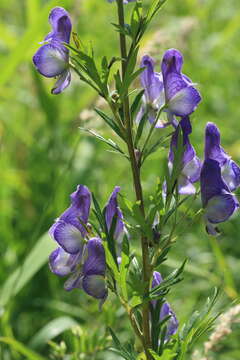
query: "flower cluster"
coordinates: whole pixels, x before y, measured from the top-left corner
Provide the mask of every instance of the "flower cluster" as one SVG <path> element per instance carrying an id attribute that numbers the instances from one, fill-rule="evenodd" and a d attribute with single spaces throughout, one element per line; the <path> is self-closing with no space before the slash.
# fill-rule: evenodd
<path id="1" fill-rule="evenodd" d="M 49 260 L 50 270 L 58 276 L 66 276 L 70 275 L 65 283 L 64 288 L 69 291 L 75 288 L 82 288 L 88 295 L 101 300 L 101 303 L 107 298 L 107 289 L 105 281 L 106 265 L 104 248 L 101 239 L 93 235 L 88 223 L 91 201 L 91 194 L 87 187 L 82 185 L 78 185 L 77 190 L 71 194 L 71 205 L 56 221 L 52 226 L 49 231 L 52 238 L 58 243 L 59 247 L 51 253 Z M 110 197 L 105 209 L 105 218 L 107 229 L 110 230 L 115 217 L 116 221 L 114 236 L 115 241 L 120 238 L 124 230 L 123 217 L 117 202 L 117 195 L 120 189 L 116 186 Z"/>
<path id="2" fill-rule="evenodd" d="M 218 129 L 215 124 L 208 123 L 206 127 L 205 148 L 205 158 L 202 164 L 189 140 L 189 136 L 192 131 L 192 127 L 189 116 L 194 112 L 201 99 L 201 96 L 190 79 L 185 75 L 181 71 L 183 63 L 183 58 L 180 52 L 175 49 L 168 49 L 163 56 L 161 64 L 161 72 L 155 72 L 154 69 L 155 62 L 150 56 L 146 55 L 142 58 L 141 65 L 144 69 L 140 78 L 142 86 L 144 90 L 143 103 L 137 116 L 137 123 L 146 113 L 151 124 L 159 128 L 165 127 L 171 124 L 175 129 L 171 139 L 168 163 L 170 176 L 172 174 L 175 154 L 180 151 L 179 144 L 179 134 L 181 130 L 183 152 L 180 167 L 180 174 L 178 178 L 178 190 L 179 194 L 188 195 L 195 194 L 196 190 L 193 184 L 200 180 L 203 207 L 205 211 L 206 228 L 208 233 L 215 236 L 217 232 L 216 224 L 226 221 L 239 207 L 238 201 L 232 193 L 240 184 L 240 168 L 223 149 L 220 145 L 220 134 Z M 164 113 L 167 117 L 167 121 L 161 118 Z"/>
<path id="3" fill-rule="evenodd" d="M 176 127 L 178 123 L 176 117 L 182 117 L 190 115 L 194 111 L 201 100 L 201 96 L 190 79 L 181 72 L 183 63 L 183 56 L 177 49 L 169 49 L 164 53 L 161 64 L 161 72 L 155 72 L 154 69 L 155 61 L 150 56 L 146 55 L 142 58 L 141 67 L 145 68 L 141 74 L 141 84 L 144 89 L 143 104 L 137 117 L 138 121 L 146 112 L 150 123 L 154 123 L 156 127 L 164 127 L 171 124 Z M 164 122 L 164 120 L 158 119 L 160 110 L 164 110 L 167 115 L 168 122 Z"/>

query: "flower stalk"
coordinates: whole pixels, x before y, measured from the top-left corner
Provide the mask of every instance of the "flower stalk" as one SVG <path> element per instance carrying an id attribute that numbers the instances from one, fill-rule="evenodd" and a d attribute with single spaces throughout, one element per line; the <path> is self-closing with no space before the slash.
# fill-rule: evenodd
<path id="1" fill-rule="evenodd" d="M 130 160 L 134 184 L 134 188 L 136 196 L 137 201 L 139 201 L 139 204 L 142 215 L 145 217 L 145 213 L 141 181 L 140 174 L 140 168 L 136 159 L 134 146 L 133 142 L 132 131 L 132 126 L 128 95 L 125 95 L 123 101 L 124 119 L 125 123 L 126 133 L 126 141 L 128 149 Z M 146 297 L 149 291 L 151 276 L 151 269 L 149 261 L 148 240 L 145 236 L 142 236 L 141 241 L 142 252 L 143 272 L 143 280 L 145 285 L 144 294 Z M 142 317 L 143 321 L 142 326 L 142 330 L 144 343 L 143 343 L 145 352 L 148 360 L 151 360 L 152 358 L 148 350 L 151 346 L 149 308 L 149 304 L 147 301 L 143 306 L 142 313 Z M 127 53 L 126 38 L 124 34 L 120 32 L 119 38 L 120 42 L 120 47 L 122 62 L 121 60 L 122 72 L 122 80 L 124 80 L 126 72 L 128 58 Z M 123 0 L 117 0 L 118 15 L 119 26 L 123 29 L 125 25 L 124 16 Z"/>

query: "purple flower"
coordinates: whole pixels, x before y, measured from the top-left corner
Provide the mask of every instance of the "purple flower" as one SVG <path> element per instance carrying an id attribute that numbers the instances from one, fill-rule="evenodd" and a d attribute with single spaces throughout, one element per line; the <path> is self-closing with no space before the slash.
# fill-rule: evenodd
<path id="1" fill-rule="evenodd" d="M 71 201 L 71 205 L 56 221 L 53 225 L 50 230 L 50 234 L 55 241 L 68 253 L 73 255 L 82 252 L 83 244 L 83 240 L 86 234 L 86 225 L 88 220 L 91 200 L 91 195 L 87 187 L 82 185 L 78 185 L 76 191 L 70 195 Z"/>
<path id="2" fill-rule="evenodd" d="M 100 300 L 101 306 L 107 297 L 107 288 L 105 279 L 106 267 L 105 252 L 100 238 L 96 237 L 89 238 L 91 233 L 87 230 L 91 199 L 91 195 L 87 187 L 82 185 L 78 185 L 76 191 L 70 195 L 71 205 L 56 221 L 49 230 L 51 237 L 58 243 L 59 247 L 50 254 L 49 261 L 49 265 L 52 272 L 59 276 L 69 276 L 64 285 L 65 290 L 70 291 L 75 288 L 82 289 L 89 295 Z M 116 222 L 114 235 L 114 239 L 118 240 L 121 236 L 124 230 L 123 216 L 117 201 L 117 197 L 120 187 L 116 186 L 109 199 L 105 209 L 105 217 L 108 230 L 110 231 L 114 217 L 116 217 Z"/>
<path id="3" fill-rule="evenodd" d="M 179 325 L 178 321 L 175 314 L 171 308 L 168 302 L 164 302 L 161 307 L 160 316 L 160 321 L 164 320 L 167 316 L 171 316 L 167 322 L 167 329 L 165 337 L 165 342 L 169 341 L 170 337 L 176 333 Z M 163 281 L 162 277 L 160 273 L 156 271 L 153 272 L 152 289 L 156 287 Z M 154 300 L 152 302 L 153 307 L 156 307 L 158 301 Z"/>
<path id="4" fill-rule="evenodd" d="M 190 195 L 195 193 L 195 188 L 193 184 L 199 180 L 200 176 L 201 166 L 201 162 L 197 156 L 195 151 L 189 140 L 189 134 L 191 134 L 192 130 L 191 124 L 188 116 L 183 117 L 173 135 L 171 140 L 169 156 L 169 169 L 171 173 L 173 169 L 174 159 L 174 155 L 178 150 L 178 138 L 180 127 L 181 127 L 183 139 L 183 145 L 184 149 L 182 158 L 181 171 L 180 175 L 178 179 L 178 190 L 179 194 Z"/>
<path id="5" fill-rule="evenodd" d="M 222 177 L 224 181 L 227 185 L 230 190 L 233 191 L 239 187 L 240 183 L 240 168 L 223 149 L 220 144 L 220 134 L 219 130 L 215 124 L 210 122 L 206 124 L 205 143 L 205 159 L 211 159 L 215 160 L 219 163 L 221 170 Z"/>
<path id="6" fill-rule="evenodd" d="M 183 56 L 178 50 L 174 49 L 168 49 L 163 56 L 161 65 L 164 88 L 165 96 L 165 105 L 168 110 L 172 115 L 181 116 L 186 116 L 191 114 L 196 108 L 198 104 L 201 100 L 201 96 L 194 86 L 190 79 L 181 72 L 182 67 L 183 63 Z"/>
<path id="7" fill-rule="evenodd" d="M 123 215 L 121 210 L 118 205 L 117 198 L 117 196 L 120 190 L 120 186 L 116 186 L 113 191 L 111 195 L 105 208 L 105 215 L 106 223 L 108 231 L 110 231 L 114 218 L 116 222 L 115 225 L 114 238 L 117 240 L 121 240 L 124 230 Z"/>
<path id="8" fill-rule="evenodd" d="M 149 55 L 144 55 L 141 61 L 141 67 L 145 67 L 145 70 L 141 73 L 140 78 L 142 86 L 145 91 L 143 97 L 143 103 L 137 116 L 136 122 L 139 122 L 144 114 L 147 112 L 150 123 L 154 123 L 158 112 L 160 108 L 164 105 L 164 89 L 163 85 L 162 74 L 154 71 L 155 62 Z M 159 119 L 156 124 L 156 127 L 159 128 L 165 127 L 169 123 L 164 123 L 164 121 Z"/>
<path id="9" fill-rule="evenodd" d="M 52 31 L 45 37 L 44 41 L 46 44 L 42 45 L 33 57 L 33 62 L 39 73 L 48 78 L 56 77 L 58 78 L 52 90 L 51 89 L 52 94 L 58 94 L 62 92 L 70 83 L 71 79 L 71 74 L 69 68 L 69 51 L 63 44 L 62 42 L 69 43 L 70 39 L 71 32 L 72 26 L 70 18 L 68 12 L 64 9 L 60 7 L 54 7 L 49 16 L 49 21 L 52 27 Z"/>
<path id="10" fill-rule="evenodd" d="M 211 158 L 207 158 L 204 162 L 202 167 L 200 180 L 201 184 L 201 194 L 203 207 L 205 211 L 206 228 L 208 233 L 212 235 L 217 235 L 218 231 L 216 227 L 217 224 L 223 222 L 227 221 L 234 212 L 239 208 L 239 204 L 237 199 L 231 192 L 229 188 L 223 179 L 221 172 L 221 168 L 219 162 Z"/>

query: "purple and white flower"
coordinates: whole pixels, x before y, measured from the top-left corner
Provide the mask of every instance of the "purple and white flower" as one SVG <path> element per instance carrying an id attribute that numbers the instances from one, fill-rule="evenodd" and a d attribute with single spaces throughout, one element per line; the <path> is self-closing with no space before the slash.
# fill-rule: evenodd
<path id="1" fill-rule="evenodd" d="M 213 123 L 209 122 L 206 126 L 205 139 L 205 159 L 211 159 L 215 160 L 220 164 L 221 172 L 223 179 L 231 191 L 236 190 L 240 185 L 240 168 L 223 149 L 220 144 L 220 133 L 218 127 Z"/>
<path id="2" fill-rule="evenodd" d="M 184 117 L 190 115 L 196 108 L 201 99 L 199 92 L 189 78 L 181 72 L 183 61 L 182 53 L 175 49 L 169 49 L 164 53 L 161 65 L 161 72 L 155 72 L 154 69 L 155 62 L 150 56 L 146 55 L 142 58 L 141 67 L 145 67 L 144 71 L 141 73 L 140 78 L 142 86 L 145 91 L 143 97 L 143 103 L 137 116 L 137 121 L 140 121 L 143 115 L 147 112 L 150 123 L 154 123 L 161 108 L 167 115 L 167 121 L 163 121 L 162 116 L 156 121 L 156 127 L 164 127 L 170 124 L 177 128 L 177 121 L 175 117 L 176 116 Z"/>
<path id="3" fill-rule="evenodd" d="M 194 86 L 194 85 L 188 77 L 181 72 L 183 63 L 183 56 L 178 50 L 174 49 L 170 49 L 165 52 L 162 60 L 161 67 L 164 87 L 165 97 L 165 106 L 170 113 L 171 114 L 177 116 L 187 116 L 194 112 L 198 105 L 201 100 L 201 97 L 198 91 Z"/>
<path id="4" fill-rule="evenodd" d="M 205 140 L 205 160 L 202 168 L 200 181 L 201 183 L 201 194 L 203 207 L 205 210 L 205 219 L 207 232 L 212 235 L 217 235 L 218 233 L 217 224 L 228 220 L 239 207 L 239 203 L 233 192 L 240 184 L 240 169 L 238 166 L 224 150 L 220 144 L 220 133 L 217 127 L 214 123 L 208 123 L 206 127 Z"/>
<path id="5" fill-rule="evenodd" d="M 62 92 L 65 88 L 69 86 L 71 79 L 71 75 L 69 67 L 69 50 L 65 47 L 63 43 L 69 43 L 72 27 L 71 21 L 68 12 L 64 8 L 60 7 L 54 7 L 49 16 L 49 22 L 52 26 L 52 30 L 44 39 L 45 44 L 40 47 L 33 57 L 33 62 L 39 73 L 46 77 L 51 78 L 57 77 L 57 81 L 54 86 L 52 90 L 51 89 L 52 94 L 58 94 Z"/>
<path id="6" fill-rule="evenodd" d="M 120 241 L 124 232 L 125 229 L 123 219 L 123 215 L 121 210 L 119 206 L 118 205 L 117 197 L 120 190 L 120 186 L 116 186 L 113 191 L 111 195 L 105 208 L 105 218 L 108 231 L 110 231 L 115 219 L 115 224 L 114 239 L 118 241 Z"/>
<path id="7" fill-rule="evenodd" d="M 200 177 L 201 167 L 201 161 L 196 155 L 195 149 L 194 149 L 189 140 L 189 136 L 192 132 L 192 128 L 191 123 L 188 116 L 183 117 L 173 135 L 171 141 L 169 155 L 169 160 L 168 164 L 171 176 L 173 169 L 174 159 L 174 155 L 178 150 L 178 140 L 180 128 L 181 126 L 183 140 L 182 144 L 184 148 L 182 157 L 181 162 L 181 171 L 178 180 L 178 190 L 179 194 L 186 195 L 190 195 L 195 193 L 195 187 L 193 184 L 198 181 Z"/>
<path id="8" fill-rule="evenodd" d="M 165 337 L 165 342 L 169 341 L 170 337 L 176 333 L 179 325 L 178 321 L 175 314 L 171 308 L 168 302 L 164 302 L 161 307 L 159 320 L 161 321 L 165 319 L 167 316 L 171 316 L 167 322 L 167 329 Z M 155 271 L 153 272 L 152 289 L 153 289 L 159 285 L 160 285 L 163 280 L 161 275 L 159 272 Z M 155 307 L 158 301 L 154 300 L 152 302 L 153 307 Z"/>
<path id="9" fill-rule="evenodd" d="M 91 236 L 88 230 L 88 223 L 91 201 L 91 194 L 87 187 L 83 185 L 78 185 L 76 191 L 71 194 L 71 205 L 56 221 L 49 230 L 50 236 L 60 245 L 51 254 L 49 258 L 49 265 L 52 272 L 59 276 L 69 276 L 64 285 L 65 290 L 70 291 L 76 288 L 82 289 L 89 295 L 100 300 L 100 305 L 104 302 L 107 296 L 107 290 L 105 278 L 106 268 L 105 252 L 100 238 Z M 117 198 L 120 187 L 116 186 L 111 195 L 105 208 L 105 217 L 108 230 L 110 231 L 114 217 L 116 218 L 114 237 L 116 241 L 120 239 L 124 230 L 123 216 L 121 210 L 118 205 Z"/>

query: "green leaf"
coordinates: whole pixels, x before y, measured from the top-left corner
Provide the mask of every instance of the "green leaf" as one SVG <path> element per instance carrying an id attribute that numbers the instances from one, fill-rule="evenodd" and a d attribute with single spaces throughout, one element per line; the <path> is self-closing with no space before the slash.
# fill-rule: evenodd
<path id="1" fill-rule="evenodd" d="M 131 346 L 127 346 L 129 347 L 127 348 L 122 345 L 117 337 L 111 328 L 109 327 L 108 329 L 112 337 L 114 344 L 116 348 L 110 348 L 110 350 L 121 356 L 126 360 L 136 360 L 136 355 L 134 351 Z"/>
<path id="2" fill-rule="evenodd" d="M 9 300 L 11 300 L 32 278 L 43 265 L 47 262 L 49 255 L 56 247 L 56 243 L 50 239 L 48 232 L 39 239 L 37 243 L 26 258 L 23 264 L 16 269 L 7 279 L 1 288 L 0 301 L 0 306 L 6 306 Z"/>
<path id="3" fill-rule="evenodd" d="M 130 112 L 132 116 L 133 118 L 139 106 L 143 95 L 145 91 L 144 89 L 140 91 L 136 96 L 131 106 Z"/>
<path id="4" fill-rule="evenodd" d="M 167 0 L 154 0 L 151 5 L 148 11 L 146 18 L 146 23 L 149 24 L 149 23 L 156 14 L 159 11 L 166 1 Z"/>
<path id="5" fill-rule="evenodd" d="M 124 140 L 124 138 L 120 129 L 117 124 L 116 124 L 112 118 L 111 118 L 106 114 L 99 109 L 98 108 L 94 108 L 94 109 L 99 116 L 112 128 L 115 133 Z"/>
<path id="6" fill-rule="evenodd" d="M 166 349 L 163 354 L 164 355 L 160 356 L 155 352 L 153 350 L 149 349 L 150 354 L 152 355 L 154 360 L 170 360 L 174 358 L 177 354 L 171 350 L 170 349 Z"/>
<path id="7" fill-rule="evenodd" d="M 105 239 L 103 242 L 104 250 L 105 250 L 106 262 L 109 267 L 113 272 L 115 279 L 117 283 L 120 283 L 120 276 L 119 272 L 118 267 L 109 249 L 108 243 Z"/>
<path id="8" fill-rule="evenodd" d="M 63 316 L 55 319 L 51 321 L 37 332 L 32 338 L 29 343 L 30 348 L 39 349 L 45 345 L 46 345 L 49 340 L 51 340 L 59 335 L 65 331 L 70 329 L 79 324 L 72 318 L 67 316 Z"/>
<path id="9" fill-rule="evenodd" d="M 134 141 L 134 145 L 136 149 L 137 148 L 139 141 L 141 138 L 143 131 L 145 125 L 148 117 L 147 113 L 145 113 L 142 117 L 138 125 L 136 136 Z"/>
<path id="10" fill-rule="evenodd" d="M 25 357 L 29 360 L 48 360 L 35 352 L 26 347 L 25 345 L 18 341 L 12 338 L 8 337 L 0 337 L 0 344 L 2 341 L 2 343 L 10 345 L 10 347 Z"/>
<path id="11" fill-rule="evenodd" d="M 142 1 L 138 0 L 139 1 L 136 1 L 133 11 L 132 10 L 131 20 L 130 25 L 131 23 L 131 33 L 133 38 L 135 38 L 139 30 L 140 24 L 141 26 L 142 12 Z"/>

